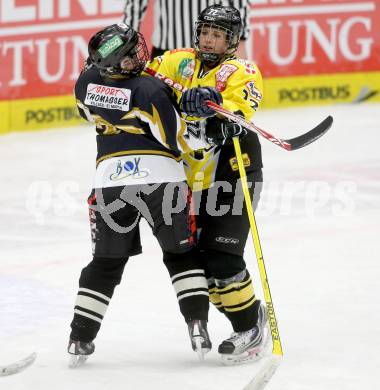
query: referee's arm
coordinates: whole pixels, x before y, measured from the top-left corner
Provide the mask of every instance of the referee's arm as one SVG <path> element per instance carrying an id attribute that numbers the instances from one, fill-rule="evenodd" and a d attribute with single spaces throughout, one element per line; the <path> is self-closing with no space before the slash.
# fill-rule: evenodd
<path id="1" fill-rule="evenodd" d="M 140 29 L 140 25 L 141 21 L 145 14 L 147 8 L 148 0 L 126 0 L 124 10 L 124 17 L 123 22 L 134 29 L 134 30 L 139 31 Z"/>

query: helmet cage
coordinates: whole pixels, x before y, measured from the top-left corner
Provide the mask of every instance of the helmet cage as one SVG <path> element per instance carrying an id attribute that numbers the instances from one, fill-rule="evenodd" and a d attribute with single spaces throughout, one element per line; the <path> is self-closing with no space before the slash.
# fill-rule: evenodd
<path id="1" fill-rule="evenodd" d="M 194 37 L 194 45 L 197 50 L 199 50 L 199 44 L 201 31 L 205 28 L 210 29 L 216 29 L 224 32 L 226 36 L 226 40 L 227 46 L 226 54 L 231 54 L 236 51 L 240 40 L 240 36 L 236 35 L 232 30 L 214 23 L 200 22 L 196 22 L 195 26 Z"/>
<path id="2" fill-rule="evenodd" d="M 240 36 L 236 35 L 232 30 L 213 23 L 196 22 L 195 26 L 194 37 L 194 46 L 201 60 L 207 62 L 220 62 L 226 57 L 234 53 L 237 49 L 240 40 Z M 205 52 L 201 50 L 200 45 L 200 37 L 202 30 L 207 28 L 219 30 L 225 33 L 227 48 L 225 52 L 221 53 Z"/>
<path id="3" fill-rule="evenodd" d="M 118 65 L 112 68 L 117 71 L 121 74 L 133 74 L 135 75 L 141 73 L 145 67 L 146 63 L 149 59 L 149 52 L 147 48 L 146 43 L 142 34 L 137 32 L 137 42 L 134 48 L 127 52 L 121 59 Z M 121 68 L 121 63 L 125 58 L 129 58 L 133 65 L 133 70 L 128 70 Z"/>

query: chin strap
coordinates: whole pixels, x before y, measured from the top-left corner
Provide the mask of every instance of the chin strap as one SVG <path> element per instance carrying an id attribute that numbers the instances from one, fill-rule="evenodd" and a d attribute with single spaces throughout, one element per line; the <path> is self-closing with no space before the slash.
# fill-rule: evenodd
<path id="1" fill-rule="evenodd" d="M 203 64 L 210 68 L 214 68 L 222 62 L 231 59 L 236 58 L 235 53 L 236 49 L 233 53 L 226 53 L 223 55 L 221 55 L 213 53 L 202 53 L 201 51 L 197 50 L 197 54 L 199 59 L 200 59 Z"/>

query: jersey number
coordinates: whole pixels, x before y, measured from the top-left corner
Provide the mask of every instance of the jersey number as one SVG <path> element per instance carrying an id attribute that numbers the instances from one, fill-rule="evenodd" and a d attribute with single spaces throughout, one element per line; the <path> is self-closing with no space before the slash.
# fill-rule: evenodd
<path id="1" fill-rule="evenodd" d="M 249 94 L 247 90 L 245 89 L 243 89 L 243 96 L 245 100 L 250 102 L 252 104 L 250 105 L 253 110 L 257 111 L 259 104 L 255 99 L 251 98 L 249 98 Z"/>

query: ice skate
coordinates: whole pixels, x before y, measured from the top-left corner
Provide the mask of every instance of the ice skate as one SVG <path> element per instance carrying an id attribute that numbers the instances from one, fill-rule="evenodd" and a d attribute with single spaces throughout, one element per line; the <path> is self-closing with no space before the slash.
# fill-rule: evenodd
<path id="1" fill-rule="evenodd" d="M 221 361 L 223 364 L 230 365 L 259 360 L 263 355 L 268 339 L 269 330 L 268 332 L 266 308 L 261 304 L 258 313 L 258 322 L 256 326 L 249 330 L 244 332 L 236 332 L 232 333 L 231 337 L 223 341 L 219 346 L 218 351 L 220 354 Z"/>
<path id="2" fill-rule="evenodd" d="M 70 356 L 69 367 L 74 368 L 78 367 L 84 364 L 88 358 L 95 350 L 95 346 L 93 342 L 87 342 L 75 341 L 70 339 L 68 347 L 68 352 Z"/>
<path id="3" fill-rule="evenodd" d="M 204 360 L 204 355 L 210 351 L 212 346 L 207 329 L 207 321 L 203 320 L 193 320 L 188 323 L 188 328 L 192 346 L 192 348 L 198 355 L 199 360 Z"/>

